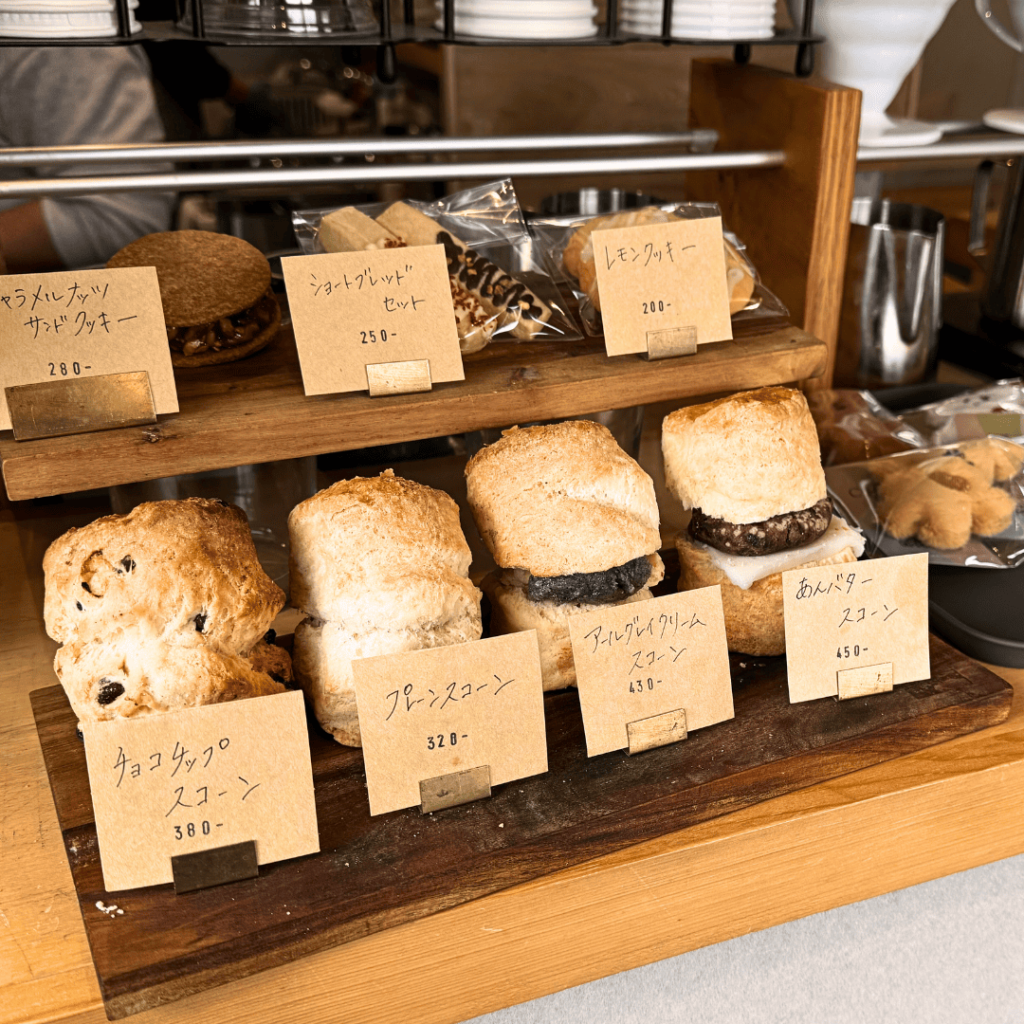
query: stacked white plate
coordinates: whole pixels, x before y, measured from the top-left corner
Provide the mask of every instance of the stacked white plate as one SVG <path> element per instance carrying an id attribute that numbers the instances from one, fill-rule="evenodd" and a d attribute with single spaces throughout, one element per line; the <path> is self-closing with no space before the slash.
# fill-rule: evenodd
<path id="1" fill-rule="evenodd" d="M 597 26 L 594 20 L 598 7 L 590 0 L 455 0 L 455 29 L 456 34 L 490 38 L 523 39 L 570 39 L 591 37 L 597 34 Z M 437 5 L 438 17 L 434 24 L 437 29 L 443 30 L 443 4 L 439 1 Z"/>
<path id="2" fill-rule="evenodd" d="M 775 0 L 673 0 L 670 34 L 676 38 L 721 40 L 751 40 L 769 38 L 774 34 Z M 659 0 L 620 0 L 620 32 L 639 35 L 661 35 L 664 4 Z"/>
<path id="3" fill-rule="evenodd" d="M 0 0 L 0 36 L 11 38 L 95 38 L 116 36 L 117 32 L 117 15 L 114 0 Z M 138 0 L 130 0 L 130 32 L 135 33 L 142 29 L 134 15 L 134 10 L 138 5 Z"/>

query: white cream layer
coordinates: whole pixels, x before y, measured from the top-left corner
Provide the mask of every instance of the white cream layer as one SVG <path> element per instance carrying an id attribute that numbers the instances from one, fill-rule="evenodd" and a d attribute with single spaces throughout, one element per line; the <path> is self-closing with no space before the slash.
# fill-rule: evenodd
<path id="1" fill-rule="evenodd" d="M 851 547 L 858 558 L 864 553 L 865 541 L 860 531 L 850 527 L 839 517 L 834 515 L 825 533 L 814 542 L 797 548 L 768 555 L 754 556 L 743 556 L 725 553 L 698 542 L 690 541 L 706 552 L 715 566 L 737 587 L 746 590 L 757 581 L 770 575 L 833 556 L 845 548 Z"/>

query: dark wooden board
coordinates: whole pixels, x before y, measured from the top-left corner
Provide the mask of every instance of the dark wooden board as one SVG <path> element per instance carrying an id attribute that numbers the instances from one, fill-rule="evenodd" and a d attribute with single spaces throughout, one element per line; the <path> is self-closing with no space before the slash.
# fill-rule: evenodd
<path id="1" fill-rule="evenodd" d="M 414 809 L 370 818 L 360 751 L 338 746 L 312 723 L 310 732 L 321 854 L 263 867 L 258 878 L 176 897 L 170 885 L 110 894 L 103 887 L 83 745 L 75 737 L 76 720 L 59 685 L 33 692 L 31 699 L 55 803 L 108 1016 L 114 1020 L 340 943 L 382 930 L 798 789 L 996 724 L 1009 716 L 1012 687 L 932 636 L 932 679 L 900 686 L 892 692 L 841 703 L 831 698 L 789 705 L 784 660 L 732 656 L 736 719 L 693 733 L 685 742 L 631 757 L 619 752 L 587 759 L 576 691 L 549 694 L 545 699 L 550 767 L 545 775 L 497 787 L 492 798 L 427 816 Z M 111 918 L 96 908 L 97 900 L 125 911 Z"/>

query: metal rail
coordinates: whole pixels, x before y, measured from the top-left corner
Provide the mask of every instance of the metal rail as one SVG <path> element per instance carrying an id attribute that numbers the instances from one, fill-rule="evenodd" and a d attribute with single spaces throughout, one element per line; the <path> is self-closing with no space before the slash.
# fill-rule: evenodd
<path id="1" fill-rule="evenodd" d="M 784 151 L 754 151 L 741 153 L 684 154 L 660 156 L 591 158 L 580 159 L 399 164 L 382 164 L 313 168 L 241 168 L 233 170 L 199 171 L 0 181 L 0 198 L 21 198 L 133 191 L 182 191 L 241 188 L 324 185 L 453 179 L 486 179 L 556 175 L 595 175 L 686 171 L 695 170 L 779 167 L 786 161 Z"/>
<path id="2" fill-rule="evenodd" d="M 1006 157 L 1024 155 L 1024 137 L 1007 134 L 999 134 L 990 137 L 943 141 L 929 145 L 896 147 L 859 147 L 856 161 L 860 164 L 958 159 L 977 159 Z"/>
<path id="3" fill-rule="evenodd" d="M 667 133 L 594 133 L 569 136 L 551 135 L 504 136 L 488 138 L 472 137 L 425 137 L 289 140 L 140 144 L 114 146 L 93 145 L 34 148 L 12 148 L 0 150 L 0 166 L 34 166 L 42 164 L 97 164 L 117 162 L 183 161 L 206 162 L 266 158 L 325 157 L 451 153 L 502 152 L 626 148 L 668 146 L 688 146 L 698 151 L 711 151 L 718 141 L 718 132 L 712 129 L 699 129 L 694 131 Z"/>

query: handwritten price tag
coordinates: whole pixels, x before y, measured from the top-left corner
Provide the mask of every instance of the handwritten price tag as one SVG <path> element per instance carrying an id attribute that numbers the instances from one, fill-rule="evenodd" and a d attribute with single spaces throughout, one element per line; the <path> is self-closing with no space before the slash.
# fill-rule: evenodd
<path id="1" fill-rule="evenodd" d="M 783 594 L 790 701 L 794 703 L 839 694 L 841 685 L 850 679 L 857 688 L 872 676 L 892 685 L 930 678 L 930 665 L 928 641 L 928 555 L 924 553 L 791 570 L 783 573 Z M 865 693 L 885 688 L 866 686 Z"/>
<path id="2" fill-rule="evenodd" d="M 0 430 L 13 427 L 2 389 L 8 387 L 143 370 L 149 374 L 157 414 L 178 412 L 178 403 L 156 271 L 149 267 L 0 276 Z"/>
<path id="3" fill-rule="evenodd" d="M 281 260 L 293 322 L 305 393 L 309 395 L 367 390 L 367 365 L 429 359 L 431 381 L 439 382 L 465 379 L 443 245 L 294 256 Z"/>
<path id="4" fill-rule="evenodd" d="M 593 232 L 593 247 L 607 352 L 608 356 L 648 352 L 648 335 L 690 327 L 696 328 L 696 344 L 732 339 L 731 323 L 721 219 L 713 217 L 599 230 Z"/>
<path id="5" fill-rule="evenodd" d="M 592 756 L 628 747 L 627 724 L 671 711 L 685 710 L 687 732 L 735 717 L 720 587 L 716 586 L 570 616 L 569 625 L 588 752 Z"/>
<path id="6" fill-rule="evenodd" d="M 255 839 L 259 865 L 317 852 L 319 845 L 307 729 L 302 693 L 292 692 L 135 719 L 82 724 L 105 887 L 111 892 L 172 881 L 171 857 Z"/>
<path id="7" fill-rule="evenodd" d="M 371 812 L 372 816 L 421 804 L 419 782 L 443 775 L 488 765 L 492 785 L 548 771 L 541 672 L 535 630 L 467 643 L 355 661 L 352 665 Z"/>

